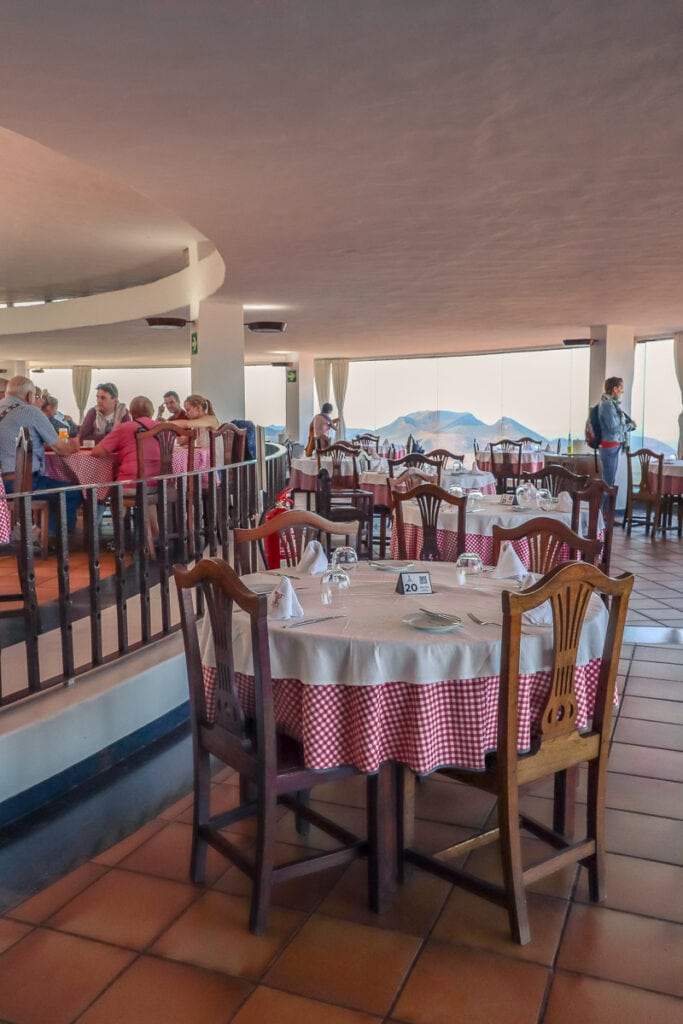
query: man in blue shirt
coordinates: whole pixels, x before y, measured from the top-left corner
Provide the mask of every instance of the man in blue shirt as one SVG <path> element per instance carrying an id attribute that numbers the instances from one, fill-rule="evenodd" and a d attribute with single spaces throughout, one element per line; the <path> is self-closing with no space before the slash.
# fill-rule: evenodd
<path id="1" fill-rule="evenodd" d="M 61 440 L 48 418 L 35 403 L 36 389 L 31 379 L 21 376 L 14 376 L 8 383 L 5 396 L 0 402 L 0 465 L 6 492 L 13 493 L 15 489 L 14 471 L 17 437 L 21 427 L 28 427 L 32 446 L 33 491 L 64 487 L 64 482 L 45 476 L 45 445 L 49 446 L 54 453 L 60 456 L 69 455 L 79 450 L 78 438 Z M 66 493 L 67 527 L 69 534 L 75 529 L 77 510 L 82 500 L 81 491 L 72 491 Z M 56 534 L 56 506 L 58 498 L 50 498 L 50 534 Z"/>

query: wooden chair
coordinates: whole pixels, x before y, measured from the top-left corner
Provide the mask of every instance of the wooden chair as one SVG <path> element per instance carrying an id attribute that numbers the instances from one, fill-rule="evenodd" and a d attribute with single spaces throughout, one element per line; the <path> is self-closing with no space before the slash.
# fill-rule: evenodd
<path id="1" fill-rule="evenodd" d="M 629 535 L 633 525 L 644 525 L 647 536 L 652 525 L 652 538 L 655 539 L 657 530 L 661 528 L 662 536 L 666 536 L 667 518 L 664 514 L 663 475 L 663 455 L 646 448 L 642 448 L 632 452 L 627 450 L 627 500 L 621 528 L 626 527 Z M 642 516 L 635 516 L 635 503 L 643 504 L 645 508 Z M 656 486 L 651 488 L 649 478 L 649 473 L 656 468 Z M 639 483 L 634 483 L 634 462 L 639 464 Z"/>
<path id="2" fill-rule="evenodd" d="M 373 493 L 359 488 L 332 489 L 330 475 L 326 469 L 320 469 L 316 479 L 316 514 L 335 523 L 344 523 L 355 522 L 359 523 L 359 536 L 358 549 L 359 557 L 371 558 L 373 553 L 374 497 Z M 330 549 L 328 540 L 328 554 Z"/>
<path id="3" fill-rule="evenodd" d="M 441 467 L 442 473 L 446 471 L 450 464 L 455 461 L 459 461 L 463 465 L 465 456 L 459 454 L 455 454 L 445 449 L 435 449 L 429 453 L 429 457 L 431 460 L 439 463 Z"/>
<path id="4" fill-rule="evenodd" d="M 348 444 L 344 442 L 338 442 L 323 450 L 318 450 L 317 455 L 318 472 L 322 469 L 322 460 L 331 459 L 330 481 L 332 489 L 336 490 L 348 488 L 348 483 L 344 482 L 344 478 L 352 477 L 352 489 L 359 489 L 359 474 L 357 456 L 360 450 L 358 446 Z M 349 473 L 349 461 L 351 465 L 351 473 Z"/>
<path id="5" fill-rule="evenodd" d="M 176 564 L 174 570 L 179 599 L 190 695 L 190 712 L 193 742 L 194 782 L 193 834 L 190 871 L 193 882 L 204 881 L 208 846 L 212 846 L 242 870 L 253 881 L 249 929 L 259 935 L 266 927 L 272 885 L 349 862 L 366 851 L 367 843 L 308 806 L 307 793 L 315 785 L 346 778 L 358 772 L 350 766 L 316 771 L 305 766 L 301 744 L 279 731 L 275 719 L 268 635 L 267 598 L 248 589 L 224 559 L 202 559 L 190 571 Z M 286 806 L 297 814 L 297 824 L 309 823 L 333 837 L 341 846 L 329 852 L 315 852 L 299 860 L 275 865 L 275 852 L 278 805 Z M 194 591 L 202 592 L 212 629 L 216 666 L 216 707 L 207 702 L 193 597 Z M 241 609 L 250 617 L 253 666 L 253 690 L 246 696 L 234 667 L 232 640 L 232 612 Z M 237 771 L 240 777 L 240 806 L 218 814 L 211 811 L 211 760 L 215 758 Z M 252 815 L 256 820 L 255 850 L 252 858 L 243 844 L 236 844 L 224 829 Z"/>
<path id="6" fill-rule="evenodd" d="M 210 463 L 211 467 L 226 466 L 245 461 L 247 430 L 228 422 L 208 431 L 209 435 Z"/>
<path id="7" fill-rule="evenodd" d="M 458 514 L 456 557 L 466 549 L 466 520 L 467 496 L 456 497 L 438 486 L 431 484 L 422 484 L 405 491 L 394 489 L 392 493 L 395 527 L 397 534 L 399 559 L 407 559 L 407 549 L 403 511 L 403 504 L 408 501 L 415 500 L 419 508 L 423 534 L 422 547 L 419 556 L 419 560 L 445 561 L 438 542 L 437 525 L 439 512 L 443 503 L 457 508 Z"/>
<path id="8" fill-rule="evenodd" d="M 32 444 L 28 428 L 21 427 L 18 434 L 15 455 L 14 493 L 33 493 Z M 32 498 L 31 505 L 33 524 L 39 528 L 39 547 L 40 557 L 45 560 L 48 556 L 49 526 L 49 500 Z M 19 503 L 15 500 L 11 500 L 11 523 L 12 531 L 19 522 Z"/>
<path id="9" fill-rule="evenodd" d="M 380 443 L 380 435 L 375 435 L 371 433 L 365 433 L 356 436 L 354 440 L 365 452 L 376 452 Z"/>
<path id="10" fill-rule="evenodd" d="M 161 461 L 159 475 L 163 476 L 173 474 L 172 456 L 179 437 L 188 438 L 187 453 L 187 471 L 192 472 L 194 468 L 194 433 L 186 428 L 169 422 L 159 422 L 153 428 L 139 430 L 135 435 L 137 452 L 137 471 L 139 480 L 150 479 L 146 467 L 145 450 L 148 445 L 157 444 Z M 192 513 L 195 485 L 194 477 L 188 477 L 187 491 L 188 518 L 179 507 L 179 490 L 175 481 L 167 481 L 165 485 L 166 502 L 163 514 L 168 524 L 165 540 L 177 539 L 187 529 L 192 532 Z M 153 480 L 147 487 L 147 538 L 150 552 L 154 552 L 154 541 L 159 533 L 158 509 L 161 489 L 157 481 Z M 137 488 L 134 493 L 127 493 L 124 489 L 123 508 L 139 510 Z"/>
<path id="11" fill-rule="evenodd" d="M 550 465 L 536 472 L 521 472 L 520 482 L 532 482 L 536 488 L 547 488 L 555 498 L 562 490 L 571 493 L 584 489 L 588 484 L 591 478 L 587 475 L 574 473 L 562 466 Z"/>
<path id="12" fill-rule="evenodd" d="M 404 850 L 405 860 L 506 908 L 513 940 L 523 945 L 531 941 L 525 887 L 571 864 L 583 864 L 588 870 L 590 899 L 599 902 L 605 897 L 605 795 L 612 709 L 623 631 L 634 578 L 630 573 L 613 580 L 585 562 L 559 565 L 529 591 L 502 593 L 503 620 L 497 746 L 482 773 L 444 767 L 439 773 L 465 785 L 471 785 L 498 797 L 498 827 L 430 856 L 413 849 Z M 524 612 L 538 607 L 547 600 L 551 603 L 554 635 L 548 700 L 542 714 L 532 726 L 532 745 L 529 753 L 519 754 L 517 749 L 522 618 Z M 589 600 L 593 592 L 605 593 L 611 600 L 590 730 L 580 733 L 576 727 L 577 703 L 573 685 L 580 639 Z M 564 830 L 566 772 L 575 773 L 581 763 L 588 764 L 586 835 L 577 842 Z M 499 886 L 446 862 L 499 838 L 504 882 Z M 554 821 L 552 829 L 519 811 L 520 788 L 548 776 L 555 777 Z M 525 869 L 522 861 L 521 828 L 547 843 L 553 849 L 548 857 Z M 399 774 L 399 835 L 403 828 L 402 786 Z"/>
<path id="13" fill-rule="evenodd" d="M 541 451 L 542 442 L 537 438 L 533 438 L 529 436 L 522 436 L 522 437 L 515 439 L 515 441 L 524 445 L 525 444 L 532 445 L 534 450 Z"/>
<path id="14" fill-rule="evenodd" d="M 498 562 L 502 542 L 509 541 L 527 540 L 529 548 L 529 571 L 538 574 L 545 574 L 562 561 L 568 561 L 561 557 L 563 547 L 568 546 L 571 560 L 578 554 L 584 560 L 596 564 L 602 543 L 596 539 L 585 538 L 576 533 L 563 522 L 541 516 L 529 520 L 514 528 L 504 528 L 497 525 L 492 526 L 492 561 L 495 566 Z"/>
<path id="15" fill-rule="evenodd" d="M 441 480 L 441 465 L 439 461 L 421 453 L 412 452 L 398 459 L 389 459 L 388 464 L 389 478 L 394 479 L 401 475 L 406 469 L 418 469 L 425 472 L 432 468 L 434 474 L 430 478 L 440 486 Z"/>
<path id="16" fill-rule="evenodd" d="M 505 493 L 515 490 L 518 485 L 522 470 L 522 454 L 523 442 L 505 439 L 489 443 L 491 462 L 491 471 L 496 479 L 497 493 Z"/>
<path id="17" fill-rule="evenodd" d="M 591 480 L 583 490 L 572 493 L 572 529 L 578 534 L 580 526 L 581 506 L 588 509 L 588 525 L 583 536 L 593 539 L 598 537 L 601 516 L 603 525 L 603 535 L 601 551 L 597 565 L 605 574 L 610 575 L 611 552 L 618 488 L 609 486 L 602 480 Z"/>
<path id="18" fill-rule="evenodd" d="M 297 565 L 307 544 L 312 540 L 319 540 L 324 533 L 327 549 L 332 535 L 342 535 L 345 543 L 358 549 L 359 531 L 359 522 L 336 523 L 304 509 L 292 509 L 254 528 L 236 528 L 233 532 L 235 570 L 241 575 L 265 569 L 278 569 L 282 563 L 289 567 Z M 276 534 L 279 539 L 279 557 L 276 564 L 270 564 L 262 542 Z"/>

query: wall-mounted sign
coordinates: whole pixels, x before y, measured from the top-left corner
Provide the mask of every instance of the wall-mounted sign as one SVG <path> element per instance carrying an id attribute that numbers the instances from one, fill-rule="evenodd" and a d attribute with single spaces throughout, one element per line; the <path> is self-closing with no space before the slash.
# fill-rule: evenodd
<path id="1" fill-rule="evenodd" d="M 195 330 L 191 334 L 191 355 L 198 355 L 198 334 Z"/>
<path id="2" fill-rule="evenodd" d="M 287 369 L 287 383 L 297 383 L 297 369 Z"/>

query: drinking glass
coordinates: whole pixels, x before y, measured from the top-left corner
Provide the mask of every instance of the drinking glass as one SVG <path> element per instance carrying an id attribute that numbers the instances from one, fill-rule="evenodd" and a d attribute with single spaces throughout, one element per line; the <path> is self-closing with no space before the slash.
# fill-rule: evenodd
<path id="1" fill-rule="evenodd" d="M 454 496 L 458 497 L 462 497 L 464 494 L 463 487 L 456 485 L 451 485 L 448 489 L 448 493 Z"/>
<path id="2" fill-rule="evenodd" d="M 481 557 L 475 552 L 463 552 L 458 557 L 455 564 L 456 570 L 463 570 L 466 575 L 475 575 L 483 571 L 483 562 Z"/>
<path id="3" fill-rule="evenodd" d="M 350 584 L 349 574 L 340 565 L 330 564 L 328 568 L 321 576 L 321 601 L 324 606 L 336 610 L 345 608 Z"/>
<path id="4" fill-rule="evenodd" d="M 347 573 L 351 572 L 358 564 L 358 556 L 356 550 L 350 546 L 340 546 L 334 550 L 332 558 L 332 566 L 339 566 Z"/>
<path id="5" fill-rule="evenodd" d="M 538 488 L 536 495 L 536 502 L 538 508 L 544 511 L 549 511 L 552 507 L 554 503 L 552 495 L 549 489 L 545 488 Z"/>
<path id="6" fill-rule="evenodd" d="M 477 511 L 481 508 L 483 500 L 483 495 L 481 491 L 477 489 L 472 489 L 467 496 L 467 508 L 468 512 L 472 512 Z"/>
<path id="7" fill-rule="evenodd" d="M 531 484 L 526 482 L 519 485 L 516 489 L 515 493 L 518 506 L 522 508 L 530 508 L 536 506 L 536 496 L 533 488 Z"/>

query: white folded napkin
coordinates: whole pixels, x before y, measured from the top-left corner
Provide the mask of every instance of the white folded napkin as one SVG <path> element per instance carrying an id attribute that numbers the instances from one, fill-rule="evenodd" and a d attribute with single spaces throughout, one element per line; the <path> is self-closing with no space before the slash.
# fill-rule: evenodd
<path id="1" fill-rule="evenodd" d="M 572 499 L 570 493 L 566 491 L 561 491 L 558 495 L 557 505 L 555 506 L 555 510 L 559 512 L 572 512 Z"/>
<path id="2" fill-rule="evenodd" d="M 328 566 L 328 559 L 325 551 L 320 541 L 314 540 L 308 543 L 297 566 L 297 571 L 311 575 L 319 574 L 325 571 Z"/>
<path id="3" fill-rule="evenodd" d="M 527 575 L 527 571 L 514 548 L 509 541 L 504 541 L 501 547 L 498 563 L 492 574 L 492 578 L 515 578 L 521 580 Z"/>
<path id="4" fill-rule="evenodd" d="M 522 622 L 534 625 L 543 625 L 552 624 L 552 608 L 549 601 L 546 601 L 536 608 L 524 612 L 522 616 Z M 524 591 L 535 585 L 542 577 L 534 573 L 527 573 L 520 586 L 520 590 Z"/>
<path id="5" fill-rule="evenodd" d="M 299 601 L 289 578 L 285 576 L 280 581 L 274 591 L 269 595 L 267 603 L 268 607 L 267 618 L 280 620 L 285 619 L 303 617 L 303 609 Z"/>

